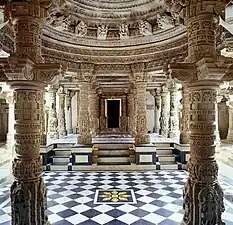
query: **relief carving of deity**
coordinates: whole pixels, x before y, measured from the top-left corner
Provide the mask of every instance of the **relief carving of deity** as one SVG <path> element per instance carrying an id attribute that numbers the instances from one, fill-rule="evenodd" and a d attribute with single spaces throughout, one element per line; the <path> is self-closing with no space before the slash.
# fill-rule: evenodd
<path id="1" fill-rule="evenodd" d="M 150 23 L 146 21 L 141 20 L 138 22 L 139 26 L 139 30 L 140 34 L 145 36 L 153 34 L 152 33 L 152 27 Z"/>
<path id="2" fill-rule="evenodd" d="M 104 24 L 102 24 L 102 25 L 98 27 L 97 32 L 97 39 L 100 40 L 106 40 L 107 36 L 108 30 L 107 26 Z"/>
<path id="3" fill-rule="evenodd" d="M 119 31 L 120 39 L 128 39 L 129 37 L 129 32 L 128 25 L 124 23 L 119 26 Z"/>
<path id="4" fill-rule="evenodd" d="M 83 22 L 85 21 L 81 21 L 75 28 L 75 34 L 80 37 L 82 37 L 86 35 L 87 33 L 87 25 Z"/>

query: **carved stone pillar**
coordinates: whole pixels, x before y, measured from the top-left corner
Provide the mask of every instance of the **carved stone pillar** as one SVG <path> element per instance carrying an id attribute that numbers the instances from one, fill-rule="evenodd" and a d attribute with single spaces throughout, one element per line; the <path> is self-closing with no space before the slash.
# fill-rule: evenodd
<path id="1" fill-rule="evenodd" d="M 169 124 L 169 128 L 168 137 L 179 142 L 180 137 L 179 122 L 179 110 L 178 93 L 178 88 L 176 83 L 172 80 L 169 85 L 170 99 L 170 111 Z"/>
<path id="2" fill-rule="evenodd" d="M 51 139 L 57 139 L 58 137 L 58 122 L 56 108 L 56 95 L 57 89 L 56 89 L 51 86 L 48 89 L 48 105 L 49 109 L 48 116 L 48 138 Z"/>
<path id="3" fill-rule="evenodd" d="M 227 136 L 229 132 L 229 123 L 231 118 L 229 116 L 229 102 L 228 104 L 229 99 L 227 97 L 223 96 L 221 100 L 222 101 L 218 103 L 218 120 L 219 128 L 220 138 L 223 139 L 227 139 Z M 232 136 L 233 138 L 233 134 L 232 132 Z"/>
<path id="4" fill-rule="evenodd" d="M 79 90 L 75 93 L 77 93 L 77 121 L 76 132 L 78 135 L 79 131 L 79 116 L 80 102 L 80 91 Z"/>
<path id="5" fill-rule="evenodd" d="M 146 91 L 147 83 L 145 82 L 137 82 L 135 83 L 136 93 L 137 111 L 136 131 L 137 131 L 135 139 L 136 144 L 147 143 L 149 142 L 149 137 L 147 133 L 148 130 L 147 125 L 146 103 Z"/>
<path id="6" fill-rule="evenodd" d="M 127 100 L 126 95 L 124 96 L 122 96 L 122 110 L 121 125 L 121 132 L 127 132 L 128 128 L 128 123 L 127 108 Z"/>
<path id="7" fill-rule="evenodd" d="M 161 106 L 161 98 L 160 91 L 157 89 L 154 90 L 150 92 L 153 97 L 154 97 L 154 102 L 155 106 L 154 111 L 154 125 L 153 132 L 155 133 L 159 133 L 160 129 L 160 122 Z"/>
<path id="8" fill-rule="evenodd" d="M 7 127 L 8 115 L 7 104 L 5 100 L 6 99 L 0 99 L 0 142 L 4 142 L 6 141 L 7 131 Z"/>
<path id="9" fill-rule="evenodd" d="M 169 120 L 169 102 L 169 98 L 167 86 L 163 85 L 161 91 L 161 109 L 160 126 L 160 134 L 166 137 L 168 137 Z"/>
<path id="10" fill-rule="evenodd" d="M 233 102 L 230 102 L 228 106 L 229 106 L 229 125 L 227 137 L 227 141 L 229 142 L 233 142 Z"/>
<path id="11" fill-rule="evenodd" d="M 42 92 L 41 110 L 41 115 L 43 115 L 45 116 L 42 116 L 41 121 L 41 125 L 40 129 L 41 135 L 41 140 L 40 144 L 42 145 L 46 145 L 47 138 L 46 129 L 45 125 L 46 125 L 45 109 L 44 104 L 45 106 L 44 102 L 45 104 L 44 89 Z"/>
<path id="12" fill-rule="evenodd" d="M 6 101 L 8 104 L 9 111 L 8 112 L 8 125 L 7 142 L 7 148 L 12 154 L 13 157 L 14 155 L 14 149 L 13 151 L 14 145 L 14 141 L 15 127 L 14 129 L 15 121 L 15 117 L 14 110 L 15 106 L 14 97 L 13 91 L 11 91 L 7 93 L 6 97 Z"/>
<path id="13" fill-rule="evenodd" d="M 14 114 L 15 112 L 15 157 L 12 163 L 12 171 L 14 178 L 11 188 L 11 207 L 12 225 L 26 224 L 29 225 L 43 225 L 48 224 L 47 217 L 45 214 L 46 206 L 46 189 L 42 175 L 42 166 L 40 154 L 40 130 L 42 99 L 42 93 L 45 83 L 53 80 L 55 75 L 60 69 L 60 65 L 56 64 L 49 64 L 43 63 L 41 52 L 41 41 L 42 31 L 47 14 L 47 9 L 50 5 L 50 1 L 9 1 L 5 7 L 6 16 L 9 12 L 12 18 L 15 37 L 15 48 L 13 53 L 6 59 L 0 59 L 0 63 L 3 68 L 0 79 L 6 81 L 14 91 L 15 107 Z"/>
<path id="14" fill-rule="evenodd" d="M 205 80 L 207 81 L 198 81 L 189 85 L 190 123 L 190 153 L 191 155 L 188 166 L 189 176 L 184 192 L 184 207 L 185 211 L 184 220 L 184 224 L 203 224 L 203 221 L 212 221 L 211 224 L 221 224 L 221 215 L 224 210 L 223 199 L 223 192 L 217 180 L 218 172 L 218 166 L 214 156 L 215 154 L 215 128 L 216 115 L 215 111 L 217 108 L 216 100 L 217 90 L 219 83 L 216 81 Z"/>
<path id="15" fill-rule="evenodd" d="M 189 126 L 189 93 L 187 84 L 183 84 L 182 91 L 182 109 L 181 113 L 182 113 L 180 125 L 180 143 L 183 144 L 188 144 L 188 140 Z"/>
<path id="16" fill-rule="evenodd" d="M 59 105 L 57 106 L 59 106 L 58 115 L 58 128 L 59 138 L 62 138 L 67 135 L 66 131 L 66 127 L 65 110 L 65 95 L 66 95 L 64 91 L 64 88 L 61 86 L 58 90 Z"/>
<path id="17" fill-rule="evenodd" d="M 106 123 L 105 108 L 105 100 L 102 96 L 101 93 L 99 99 L 100 97 L 100 121 L 99 119 L 100 123 L 100 130 L 101 132 L 105 132 L 107 127 L 106 128 Z"/>
<path id="18" fill-rule="evenodd" d="M 136 119 L 135 115 L 136 111 L 135 106 L 135 95 L 136 91 L 135 89 L 131 89 L 130 93 L 128 95 L 128 109 L 129 125 L 129 130 L 128 130 L 130 135 L 133 137 L 135 137 L 136 133 Z"/>
<path id="19" fill-rule="evenodd" d="M 47 216 L 45 215 L 46 201 L 46 190 L 42 175 L 42 169 L 40 155 L 39 156 L 40 148 L 40 137 L 41 103 L 43 98 L 41 89 L 43 88 L 39 84 L 35 85 L 35 82 L 27 82 L 27 86 L 24 83 L 20 86 L 20 82 L 12 81 L 9 83 L 14 90 L 15 106 L 15 149 L 16 155 L 13 161 L 13 166 L 12 164 L 14 180 L 11 188 L 12 210 L 12 224 L 18 225 L 19 224 L 46 224 L 47 220 Z"/>
<path id="20" fill-rule="evenodd" d="M 169 66 L 169 72 L 172 77 L 189 83 L 189 108 L 190 112 L 189 123 L 189 129 L 190 157 L 188 165 L 189 176 L 184 191 L 184 204 L 185 214 L 183 220 L 184 225 L 223 224 L 221 216 L 224 210 L 223 193 L 218 181 L 218 166 L 215 157 L 216 142 L 215 141 L 217 100 L 217 91 L 221 80 L 232 80 L 232 70 L 228 68 L 233 64 L 226 58 L 220 56 L 216 48 L 216 34 L 219 14 L 223 12 L 228 1 L 219 1 L 186 1 L 182 3 L 175 1 L 167 1 L 170 5 L 171 13 L 176 16 L 183 15 L 184 22 L 187 26 L 188 46 L 188 56 L 185 63 L 171 63 Z"/>
<path id="21" fill-rule="evenodd" d="M 80 82 L 80 90 L 79 94 L 80 98 L 79 111 L 79 133 L 78 142 L 81 144 L 90 144 L 92 140 L 90 132 L 90 126 L 89 109 L 89 105 L 88 100 L 90 85 L 88 82 Z"/>
<path id="22" fill-rule="evenodd" d="M 98 110 L 98 106 L 99 102 L 97 93 L 95 92 L 97 91 L 91 88 L 90 88 L 89 92 L 89 96 L 88 100 L 89 102 L 89 109 L 90 127 L 90 132 L 92 137 L 95 137 L 99 132 L 99 127 Z"/>
<path id="23" fill-rule="evenodd" d="M 66 92 L 66 100 L 65 98 L 66 106 L 66 129 L 68 134 L 72 134 L 73 133 L 72 124 L 72 98 L 74 95 L 74 93 L 72 91 L 68 90 Z"/>

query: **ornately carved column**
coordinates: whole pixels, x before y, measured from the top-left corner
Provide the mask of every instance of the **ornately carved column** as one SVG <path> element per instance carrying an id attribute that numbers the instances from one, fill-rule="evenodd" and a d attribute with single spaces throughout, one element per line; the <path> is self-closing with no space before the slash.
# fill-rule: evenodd
<path id="1" fill-rule="evenodd" d="M 66 104 L 66 129 L 68 134 L 72 134 L 73 133 L 72 124 L 72 98 L 74 94 L 72 91 L 68 90 L 66 92 L 66 102 L 65 100 Z"/>
<path id="2" fill-rule="evenodd" d="M 131 65 L 132 73 L 132 81 L 134 82 L 135 94 L 135 108 L 136 126 L 136 130 L 135 143 L 137 144 L 148 143 L 150 140 L 148 133 L 147 120 L 146 101 L 146 97 L 147 79 L 145 71 L 145 67 L 144 63 L 136 63 Z"/>
<path id="3" fill-rule="evenodd" d="M 4 142 L 6 141 L 7 127 L 8 115 L 7 104 L 4 99 L 0 99 L 0 141 Z"/>
<path id="4" fill-rule="evenodd" d="M 128 128 L 128 123 L 127 108 L 127 100 L 126 95 L 124 96 L 122 96 L 122 109 L 121 124 L 121 131 L 123 132 L 127 132 Z"/>
<path id="5" fill-rule="evenodd" d="M 127 101 L 128 103 L 128 108 L 129 124 L 129 130 L 128 130 L 130 135 L 133 137 L 135 137 L 136 131 L 136 124 L 135 111 L 136 113 L 135 104 L 135 92 L 136 92 L 134 88 L 132 89 L 131 89 L 128 95 Z"/>
<path id="6" fill-rule="evenodd" d="M 149 141 L 149 137 L 147 133 L 148 130 L 147 125 L 146 103 L 146 91 L 147 83 L 142 81 L 143 82 L 136 82 L 135 84 L 136 92 L 137 110 L 137 123 L 136 128 L 137 134 L 136 132 L 135 142 L 138 144 L 144 143 L 148 143 Z"/>
<path id="7" fill-rule="evenodd" d="M 170 111 L 169 124 L 169 128 L 168 137 L 177 141 L 178 143 L 179 141 L 180 136 L 179 123 L 179 110 L 178 93 L 178 88 L 176 83 L 172 80 L 169 84 L 170 100 Z"/>
<path id="8" fill-rule="evenodd" d="M 190 129 L 189 140 L 190 138 L 190 153 L 191 155 L 188 166 L 189 176 L 188 181 L 185 187 L 184 196 L 184 207 L 185 211 L 184 220 L 184 224 L 190 225 L 199 224 L 221 224 L 221 215 L 224 210 L 223 199 L 223 192 L 217 180 L 218 174 L 218 166 L 215 157 L 215 126 L 217 103 L 217 90 L 220 82 L 208 80 L 204 81 L 197 81 L 189 85 L 190 121 L 189 125 Z"/>
<path id="9" fill-rule="evenodd" d="M 180 126 L 180 143 L 183 144 L 188 144 L 188 140 L 189 126 L 189 93 L 187 84 L 183 84 L 182 91 L 182 114 Z"/>
<path id="10" fill-rule="evenodd" d="M 6 102 L 8 103 L 9 112 L 8 113 L 8 125 L 7 142 L 7 149 L 12 153 L 12 157 L 14 154 L 14 150 L 13 152 L 14 144 L 14 138 L 15 130 L 14 126 L 15 122 L 15 113 L 14 115 L 15 104 L 13 91 L 9 91 L 7 94 L 6 98 Z"/>
<path id="11" fill-rule="evenodd" d="M 211 1 L 185 1 L 181 3 L 180 1 L 166 1 L 173 5 L 169 5 L 173 15 L 179 16 L 183 15 L 185 24 L 187 25 L 188 47 L 188 56 L 185 63 L 171 63 L 169 66 L 172 77 L 184 81 L 188 82 L 189 92 L 189 108 L 190 112 L 189 123 L 190 134 L 189 132 L 190 156 L 188 167 L 189 175 L 184 192 L 184 205 L 185 213 L 182 224 L 187 225 L 223 225 L 221 216 L 224 210 L 223 196 L 223 192 L 218 181 L 218 166 L 215 157 L 216 144 L 215 140 L 217 100 L 217 92 L 220 84 L 220 80 L 232 80 L 232 70 L 228 67 L 233 64 L 228 59 L 218 55 L 216 48 L 216 34 L 218 23 L 219 14 L 223 12 L 227 1 L 221 1 L 217 0 Z"/>
<path id="12" fill-rule="evenodd" d="M 47 141 L 46 127 L 45 126 L 46 123 L 45 118 L 46 120 L 45 113 L 45 109 L 44 104 L 45 100 L 44 95 L 44 89 L 42 92 L 41 110 L 41 116 L 42 114 L 41 123 L 41 127 L 40 125 L 41 131 L 40 129 L 41 135 L 41 140 L 40 144 L 42 145 L 46 145 Z"/>
<path id="13" fill-rule="evenodd" d="M 80 90 L 79 94 L 80 98 L 79 111 L 79 135 L 78 142 L 81 144 L 90 144 L 92 139 L 90 133 L 90 126 L 89 109 L 88 97 L 89 93 L 90 85 L 88 82 L 80 82 Z"/>
<path id="14" fill-rule="evenodd" d="M 65 95 L 66 95 L 64 91 L 64 88 L 61 86 L 58 90 L 59 107 L 58 114 L 58 128 L 59 138 L 62 138 L 67 135 L 66 131 L 66 127 L 65 110 Z"/>
<path id="15" fill-rule="evenodd" d="M 227 141 L 229 142 L 233 142 L 233 102 L 230 102 L 228 106 L 229 106 L 229 125 L 227 137 Z"/>
<path id="16" fill-rule="evenodd" d="M 161 106 L 161 98 L 160 91 L 157 89 L 150 91 L 151 94 L 154 98 L 155 107 L 154 110 L 154 125 L 153 132 L 155 133 L 159 133 L 160 129 L 160 122 Z"/>
<path id="17" fill-rule="evenodd" d="M 42 172 L 41 159 L 39 154 L 40 150 L 40 121 L 42 116 L 41 113 L 41 102 L 43 97 L 42 92 L 43 84 L 35 84 L 35 82 L 29 82 L 25 85 L 21 84 L 16 81 L 8 82 L 14 90 L 15 106 L 15 149 L 16 155 L 13 161 L 13 171 L 14 181 L 11 188 L 12 210 L 12 224 L 18 225 L 19 224 L 29 224 L 35 225 L 46 224 L 47 220 L 47 216 L 45 214 L 46 204 L 46 191 L 44 182 L 42 178 Z"/>
<path id="18" fill-rule="evenodd" d="M 15 48 L 13 53 L 6 59 L 0 59 L 1 66 L 4 67 L 0 76 L 0 81 L 5 80 L 11 87 L 14 91 L 15 107 L 15 157 L 12 163 L 12 168 L 14 179 L 11 188 L 11 207 L 12 225 L 45 225 L 49 223 L 45 214 L 46 206 L 46 188 L 42 175 L 42 166 L 40 154 L 40 131 L 42 106 L 43 90 L 47 82 L 52 81 L 55 75 L 60 70 L 60 65 L 56 64 L 49 64 L 43 63 L 41 52 L 41 41 L 42 31 L 47 15 L 47 9 L 52 2 L 44 1 L 30 0 L 32 1 L 7 1 L 5 8 L 6 16 L 9 11 L 12 19 L 15 37 Z"/>
<path id="19" fill-rule="evenodd" d="M 77 115 L 76 113 L 77 117 L 77 121 L 76 132 L 78 135 L 79 131 L 79 115 L 80 101 L 80 92 L 78 89 L 77 94 Z"/>
<path id="20" fill-rule="evenodd" d="M 48 89 L 48 105 L 49 109 L 48 116 L 48 138 L 51 139 L 57 139 L 58 137 L 58 122 L 56 108 L 56 95 L 57 89 L 56 89 L 51 86 L 49 86 Z"/>
<path id="21" fill-rule="evenodd" d="M 161 109 L 160 126 L 160 134 L 166 137 L 168 137 L 169 121 L 169 111 L 170 105 L 168 91 L 167 87 L 164 84 L 161 88 Z"/>
<path id="22" fill-rule="evenodd" d="M 89 105 L 89 109 L 90 127 L 90 132 L 92 137 L 94 137 L 98 134 L 99 130 L 98 117 L 98 105 L 99 101 L 98 100 L 98 96 L 95 89 L 90 88 L 89 93 L 89 99 L 88 97 Z"/>

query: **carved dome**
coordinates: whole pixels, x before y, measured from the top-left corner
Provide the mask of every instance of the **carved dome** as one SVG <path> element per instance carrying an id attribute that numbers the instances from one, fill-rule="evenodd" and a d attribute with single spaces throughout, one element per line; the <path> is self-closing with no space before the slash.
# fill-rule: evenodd
<path id="1" fill-rule="evenodd" d="M 53 10 L 50 18 L 48 21 L 48 27 L 53 28 L 62 32 L 67 33 L 65 32 L 73 33 L 75 36 L 91 38 L 102 40 L 114 40 L 127 39 L 133 37 L 153 35 L 159 31 L 170 28 L 175 26 L 175 22 L 168 11 L 167 11 L 163 0 L 85 0 L 67 0 L 61 9 Z"/>

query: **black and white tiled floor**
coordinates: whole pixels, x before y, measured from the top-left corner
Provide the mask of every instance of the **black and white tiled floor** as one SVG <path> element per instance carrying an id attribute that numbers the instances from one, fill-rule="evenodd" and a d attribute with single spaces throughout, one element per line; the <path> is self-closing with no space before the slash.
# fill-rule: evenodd
<path id="1" fill-rule="evenodd" d="M 44 176 L 48 189 L 48 208 L 47 212 L 51 225 L 126 225 L 130 224 L 135 225 L 179 225 L 183 217 L 182 200 L 182 190 L 187 178 L 187 173 L 183 171 L 154 171 L 152 172 L 46 172 Z M 225 206 L 226 210 L 223 215 L 226 225 L 233 225 L 233 195 L 232 186 L 223 178 L 221 178 L 221 185 L 228 197 L 225 201 Z M 5 203 L 0 204 L 0 225 L 10 225 L 10 203 L 8 199 Z M 0 191 L 6 191 L 5 188 Z"/>

